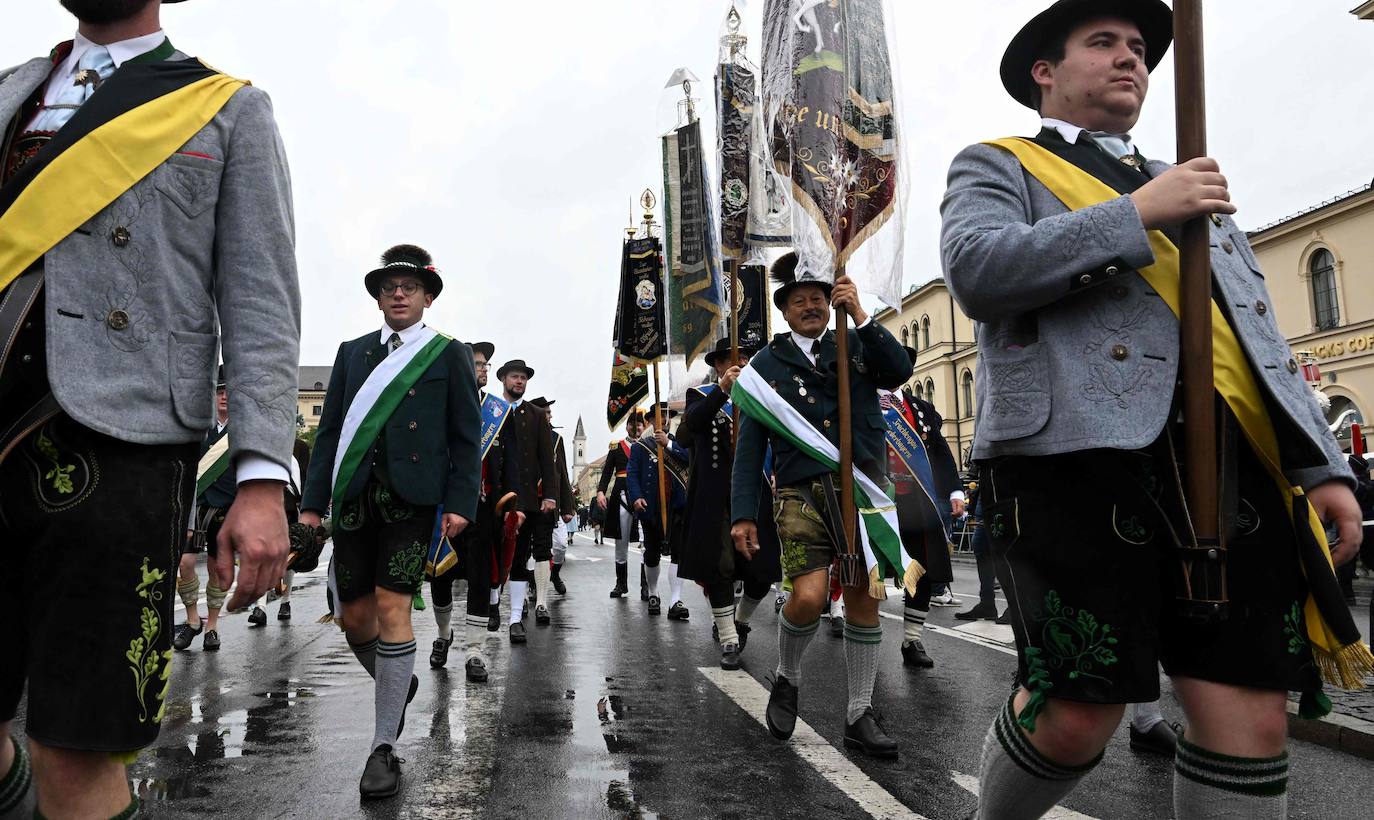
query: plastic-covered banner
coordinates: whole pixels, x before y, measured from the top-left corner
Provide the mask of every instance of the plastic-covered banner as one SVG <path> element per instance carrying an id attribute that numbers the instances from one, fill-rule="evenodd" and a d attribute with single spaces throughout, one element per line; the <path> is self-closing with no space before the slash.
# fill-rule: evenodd
<path id="1" fill-rule="evenodd" d="M 671 353 L 683 355 L 688 369 L 696 358 L 708 350 L 718 336 L 724 309 L 724 289 L 721 283 L 721 269 L 710 197 L 711 189 L 705 167 L 699 120 L 693 121 L 664 136 L 665 218 L 668 249 Z"/>
<path id="2" fill-rule="evenodd" d="M 756 92 L 756 77 L 754 71 L 740 61 L 720 64 L 717 77 L 718 125 L 718 149 L 720 176 L 720 211 L 722 256 L 726 259 L 739 259 L 744 255 L 749 203 L 750 139 Z"/>
<path id="3" fill-rule="evenodd" d="M 798 278 L 832 280 L 836 269 L 844 266 L 860 286 L 894 307 L 900 303 L 902 230 L 904 203 L 893 75 L 883 0 L 767 0 L 764 11 L 764 51 L 762 105 L 775 169 L 790 179 L 793 245 L 799 255 Z M 854 255 L 864 247 L 862 263 Z"/>
<path id="4" fill-rule="evenodd" d="M 623 246 L 620 295 L 617 311 L 616 350 L 623 357 L 643 362 L 651 362 L 665 356 L 669 350 L 665 324 L 665 312 L 662 261 L 659 240 L 651 237 L 626 240 Z"/>

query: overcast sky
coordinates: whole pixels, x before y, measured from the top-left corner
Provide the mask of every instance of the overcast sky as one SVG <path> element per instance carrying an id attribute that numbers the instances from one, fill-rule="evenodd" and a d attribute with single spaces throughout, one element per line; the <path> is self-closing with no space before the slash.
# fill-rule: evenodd
<path id="1" fill-rule="evenodd" d="M 661 89 L 674 67 L 689 66 L 703 81 L 699 93 L 708 112 L 724 0 L 588 0 L 584 2 L 444 2 L 440 0 L 195 0 L 163 9 L 164 27 L 177 47 L 270 92 L 292 167 L 304 312 L 303 364 L 331 364 L 338 344 L 380 326 L 380 315 L 362 287 L 362 277 L 386 246 L 407 241 L 431 249 L 447 285 L 426 320 L 461 340 L 492 340 L 497 362 L 524 357 L 537 371 L 529 390 L 558 399 L 554 421 L 570 436 L 578 414 L 586 419 L 591 458 L 605 450 L 604 407 L 620 243 L 633 201 L 645 187 L 661 188 L 659 133 L 671 126 L 673 93 Z M 1357 0 L 1211 0 L 1205 2 L 1210 149 L 1229 177 L 1241 224 L 1252 229 L 1369 182 L 1374 175 L 1368 56 L 1374 46 L 1374 24 L 1348 14 Z M 966 143 L 1038 130 L 1038 120 L 1002 91 L 996 67 L 1008 39 L 1049 0 L 963 0 L 954 4 L 895 0 L 901 106 L 911 182 L 905 265 L 908 286 L 939 276 L 938 209 L 949 159 Z M 42 55 L 75 29 L 57 0 L 27 0 L 0 30 L 0 65 Z M 1168 58 L 1156 71 L 1135 142 L 1148 157 L 1173 155 L 1172 68 Z M 762 1 L 741 4 L 755 31 Z"/>

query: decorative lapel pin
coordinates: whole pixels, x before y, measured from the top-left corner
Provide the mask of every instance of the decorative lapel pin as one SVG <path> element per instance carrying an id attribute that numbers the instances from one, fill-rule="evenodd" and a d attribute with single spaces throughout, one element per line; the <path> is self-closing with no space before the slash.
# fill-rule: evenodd
<path id="1" fill-rule="evenodd" d="M 77 72 L 73 85 L 76 86 L 90 85 L 94 91 L 101 84 L 102 80 L 97 70 L 92 69 L 83 69 Z"/>

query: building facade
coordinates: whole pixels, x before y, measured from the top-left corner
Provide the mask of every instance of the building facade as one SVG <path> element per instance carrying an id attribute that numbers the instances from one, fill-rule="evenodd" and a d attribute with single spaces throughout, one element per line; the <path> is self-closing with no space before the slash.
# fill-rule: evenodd
<path id="1" fill-rule="evenodd" d="M 907 386 L 912 394 L 931 402 L 944 420 L 943 433 L 962 469 L 967 466 L 974 433 L 976 350 L 973 322 L 961 310 L 941 278 L 913 288 L 903 299 L 901 312 L 885 308 L 873 317 L 903 344 L 917 351 L 915 371 Z"/>
<path id="2" fill-rule="evenodd" d="M 322 413 L 325 395 L 332 370 L 332 366 L 301 366 L 298 370 L 298 408 L 297 425 L 303 431 L 314 429 L 318 427 Z"/>
<path id="3" fill-rule="evenodd" d="M 1320 373 L 1320 390 L 1330 401 L 1327 417 L 1343 447 L 1350 447 L 1350 423 L 1364 424 L 1364 414 L 1374 409 L 1374 278 L 1374 183 L 1351 191 L 1250 233 L 1249 237 L 1276 312 L 1277 324 L 1299 360 L 1314 362 Z"/>

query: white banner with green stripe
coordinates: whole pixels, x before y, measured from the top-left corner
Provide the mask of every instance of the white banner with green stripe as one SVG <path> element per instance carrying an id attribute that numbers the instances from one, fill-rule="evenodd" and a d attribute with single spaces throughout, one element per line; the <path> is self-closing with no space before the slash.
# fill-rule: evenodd
<path id="1" fill-rule="evenodd" d="M 887 596 L 875 548 L 891 567 L 901 569 L 903 586 L 913 595 L 918 581 L 925 571 L 921 565 L 907 553 L 901 541 L 895 504 L 882 488 L 859 469 L 853 468 L 854 493 L 859 515 L 859 532 L 869 577 L 869 595 L 880 600 Z M 747 366 L 741 373 L 731 392 L 731 399 L 743 412 L 833 472 L 839 470 L 839 453 L 837 448 L 793 407 L 785 401 L 752 366 Z"/>
<path id="2" fill-rule="evenodd" d="M 410 389 L 441 354 L 451 339 L 429 327 L 423 327 L 414 341 L 408 342 L 389 354 L 376 366 L 355 395 L 346 413 L 341 429 L 332 474 L 332 500 L 337 505 L 369 450 L 387 421 Z"/>
<path id="3" fill-rule="evenodd" d="M 228 432 L 215 441 L 201 458 L 198 464 L 195 497 L 199 498 L 228 468 L 230 463 L 229 444 L 230 445 Z"/>

